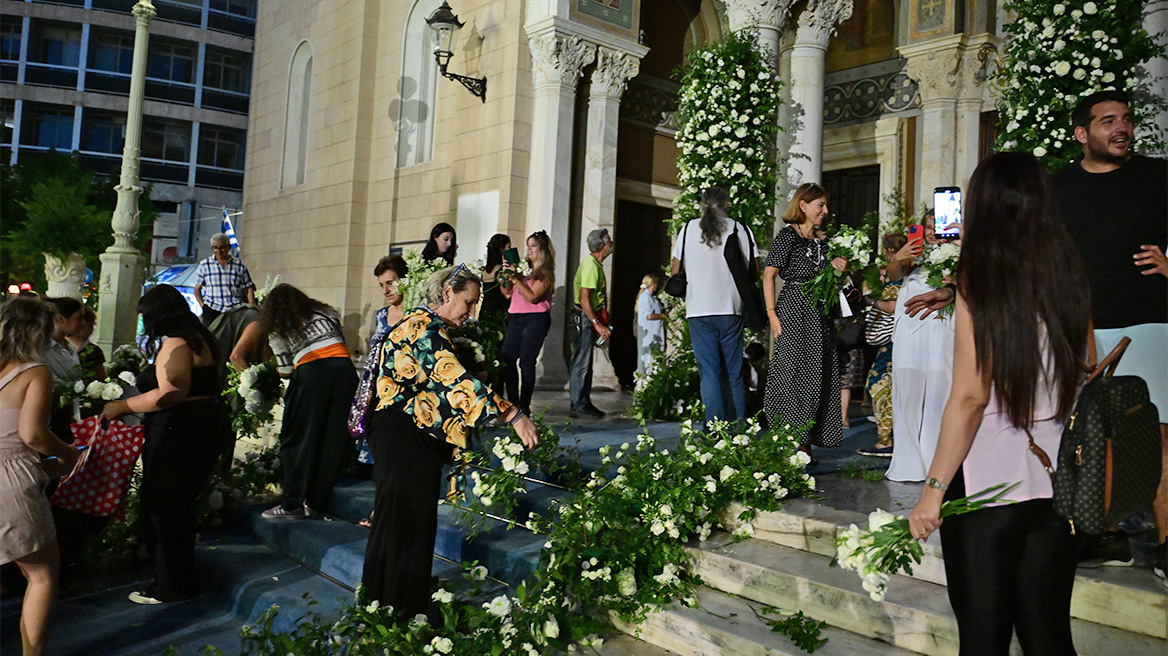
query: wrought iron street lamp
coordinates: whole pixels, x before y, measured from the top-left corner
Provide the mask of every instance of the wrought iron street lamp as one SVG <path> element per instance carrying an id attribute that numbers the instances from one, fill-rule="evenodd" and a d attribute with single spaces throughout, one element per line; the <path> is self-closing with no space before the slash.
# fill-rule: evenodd
<path id="1" fill-rule="evenodd" d="M 442 5 L 429 17 L 425 19 L 427 23 L 434 32 L 434 53 L 440 72 L 444 77 L 459 82 L 475 96 L 481 99 L 485 103 L 486 84 L 487 80 L 485 76 L 481 78 L 475 78 L 448 72 L 447 67 L 457 40 L 457 32 L 464 25 L 453 12 L 448 3 L 444 1 Z"/>

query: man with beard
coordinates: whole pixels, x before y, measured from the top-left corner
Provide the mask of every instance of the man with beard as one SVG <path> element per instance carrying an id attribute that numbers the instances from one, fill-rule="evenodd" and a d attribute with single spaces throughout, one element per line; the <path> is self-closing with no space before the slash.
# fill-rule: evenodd
<path id="1" fill-rule="evenodd" d="M 1168 261 L 1164 254 L 1168 244 L 1168 162 L 1130 153 L 1134 130 L 1129 94 L 1116 91 L 1101 91 L 1084 98 L 1072 112 L 1075 139 L 1082 145 L 1083 158 L 1066 166 L 1054 176 L 1066 226 L 1087 267 L 1098 356 L 1103 357 L 1126 335 L 1134 340 L 1122 360 L 1116 375 L 1137 375 L 1144 379 L 1160 414 L 1162 439 L 1168 454 L 1168 302 Z M 1122 532 L 1113 532 L 1085 542 L 1080 566 L 1128 566 L 1134 563 L 1126 537 Z M 1163 580 L 1168 555 L 1168 481 L 1162 480 L 1152 509 L 1160 529 L 1154 567 Z"/>

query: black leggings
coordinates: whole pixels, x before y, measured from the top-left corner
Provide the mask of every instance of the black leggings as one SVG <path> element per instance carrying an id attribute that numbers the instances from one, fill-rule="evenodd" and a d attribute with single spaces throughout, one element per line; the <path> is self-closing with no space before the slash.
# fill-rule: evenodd
<path id="1" fill-rule="evenodd" d="M 441 494 L 443 466 L 451 460 L 452 446 L 433 437 L 418 428 L 411 417 L 399 409 L 391 408 L 370 413 L 367 440 L 374 457 L 375 499 L 373 522 L 365 557 L 362 581 L 369 598 L 390 606 L 404 617 L 411 618 L 428 610 L 431 591 L 431 573 L 437 526 L 437 505 Z"/>
<path id="2" fill-rule="evenodd" d="M 508 400 L 529 412 L 533 393 L 536 361 L 550 327 L 550 312 L 511 314 L 500 355 L 504 365 L 504 377 Z M 522 386 L 520 387 L 520 372 L 522 376 Z M 516 366 L 517 359 L 519 364 L 518 370 Z"/>
<path id="3" fill-rule="evenodd" d="M 940 530 L 949 597 L 959 628 L 961 656 L 992 656 L 1008 654 L 1012 635 L 1015 631 L 1026 656 L 1071 656 L 1075 655 L 1070 626 L 1070 604 L 1078 553 L 1077 539 L 1070 533 L 1069 522 L 1053 513 L 1051 499 L 1037 499 L 1009 505 L 991 507 L 964 515 L 946 518 Z M 965 497 L 963 472 L 959 469 L 946 498 Z"/>
<path id="4" fill-rule="evenodd" d="M 341 357 L 329 357 L 302 364 L 293 373 L 284 400 L 284 411 L 280 437 L 280 455 L 283 472 L 282 508 L 295 511 L 305 504 L 314 511 L 328 511 L 334 485 L 346 463 L 354 460 L 354 444 L 347 428 L 347 418 L 357 386 L 357 375 L 351 360 Z"/>
<path id="5" fill-rule="evenodd" d="M 226 406 L 220 398 L 184 401 L 171 409 L 146 414 L 140 494 L 140 503 L 143 537 L 153 565 L 154 581 L 144 592 L 165 602 L 185 599 L 198 595 L 199 587 L 194 558 L 196 539 L 196 502 L 217 461 L 234 438 Z"/>

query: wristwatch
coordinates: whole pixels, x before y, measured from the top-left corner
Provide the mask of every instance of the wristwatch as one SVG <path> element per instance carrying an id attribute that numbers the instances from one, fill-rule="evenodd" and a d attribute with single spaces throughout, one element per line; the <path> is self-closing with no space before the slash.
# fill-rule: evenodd
<path id="1" fill-rule="evenodd" d="M 935 489 L 942 491 L 946 491 L 949 489 L 949 485 L 941 483 L 939 480 L 934 477 L 929 477 L 926 481 L 926 486 Z"/>
<path id="2" fill-rule="evenodd" d="M 594 318 L 593 318 L 590 320 L 593 325 L 594 325 L 599 323 L 598 319 Z"/>

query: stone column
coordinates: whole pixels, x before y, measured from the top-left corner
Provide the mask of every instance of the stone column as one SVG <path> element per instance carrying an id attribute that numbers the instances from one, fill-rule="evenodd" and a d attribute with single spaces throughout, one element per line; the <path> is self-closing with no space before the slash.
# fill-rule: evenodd
<path id="1" fill-rule="evenodd" d="M 772 65 L 777 70 L 781 34 L 792 6 L 796 0 L 725 0 L 727 18 L 732 31 L 752 28 L 758 30 L 759 44 L 770 56 Z"/>
<path id="2" fill-rule="evenodd" d="M 906 59 L 906 73 L 918 83 L 922 106 L 919 181 L 919 198 L 930 205 L 933 188 L 939 186 L 965 186 L 978 161 L 979 118 L 983 103 L 985 73 L 995 40 L 991 35 L 980 35 L 969 40 L 959 34 L 899 47 L 899 51 Z M 985 53 L 980 59 L 979 52 Z"/>
<path id="3" fill-rule="evenodd" d="M 600 46 L 597 53 L 596 66 L 591 76 L 587 121 L 582 218 L 580 233 L 580 254 L 588 254 L 587 235 L 594 230 L 607 227 L 611 236 L 615 234 L 615 215 L 618 130 L 620 99 L 629 80 L 636 76 L 639 70 L 639 58 L 627 52 Z M 606 349 L 602 349 L 594 358 L 593 388 L 606 387 L 619 390 L 619 384 Z M 604 263 L 606 279 L 612 281 L 612 257 Z"/>
<path id="4" fill-rule="evenodd" d="M 139 0 L 132 10 L 136 20 L 136 28 L 122 165 L 119 184 L 115 188 L 117 192 L 117 202 L 112 221 L 114 243 L 100 256 L 101 270 L 99 281 L 100 302 L 94 341 L 109 355 L 117 345 L 133 342 L 136 334 L 136 305 L 142 291 L 143 259 L 133 243 L 139 229 L 138 199 L 142 191 L 139 182 L 140 148 L 149 28 L 156 11 L 149 0 Z"/>
<path id="5" fill-rule="evenodd" d="M 571 281 L 567 277 L 567 259 L 569 252 L 573 130 L 576 89 L 583 67 L 594 61 L 596 54 L 595 46 L 577 37 L 552 31 L 528 35 L 532 60 L 533 94 L 526 230 L 528 234 L 540 230 L 547 231 L 556 253 L 556 288 L 552 316 L 552 323 L 538 366 L 537 376 L 541 386 L 563 387 L 567 380 L 567 368 L 563 356 L 566 306 L 571 302 L 566 291 L 571 289 Z"/>
<path id="6" fill-rule="evenodd" d="M 1168 0 L 1151 0 L 1146 5 L 1143 25 L 1146 31 L 1154 37 L 1161 49 L 1161 56 L 1150 59 L 1144 66 L 1150 85 L 1150 97 L 1168 98 L 1168 49 L 1168 11 Z M 1161 136 L 1168 140 L 1168 110 L 1162 110 L 1149 118 L 1151 124 L 1161 127 Z M 1143 154 L 1161 157 L 1168 155 L 1168 145 L 1159 152 L 1148 152 Z"/>
<path id="7" fill-rule="evenodd" d="M 820 182 L 822 170 L 823 114 L 825 66 L 827 44 L 837 25 L 852 15 L 852 0 L 819 0 L 808 4 L 798 17 L 794 40 L 790 52 L 790 79 L 785 81 L 790 85 L 791 110 L 789 159 L 787 182 L 791 189 L 804 182 Z"/>

